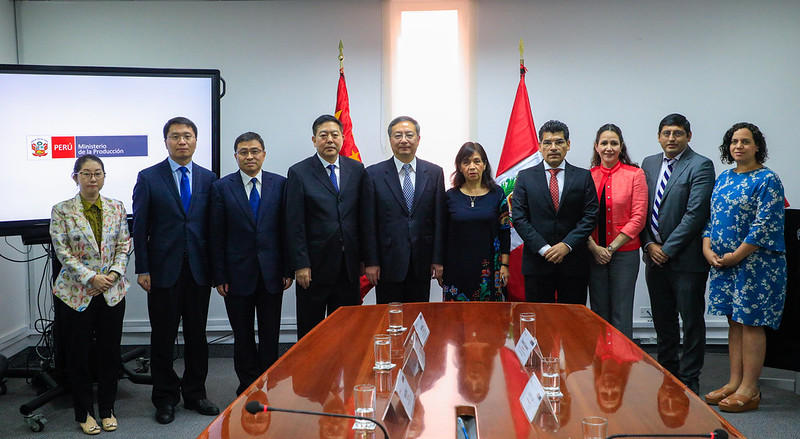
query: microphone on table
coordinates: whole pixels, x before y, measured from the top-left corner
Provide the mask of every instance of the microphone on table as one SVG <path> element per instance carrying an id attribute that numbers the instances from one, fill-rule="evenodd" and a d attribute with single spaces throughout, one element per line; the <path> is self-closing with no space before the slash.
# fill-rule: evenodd
<path id="1" fill-rule="evenodd" d="M 264 405 L 257 401 L 251 401 L 246 404 L 245 409 L 248 412 L 252 414 L 256 414 L 260 412 L 265 412 L 269 411 L 291 413 L 321 416 L 343 418 L 368 421 L 377 425 L 383 431 L 384 438 L 389 439 L 389 436 L 386 429 L 381 423 L 374 419 L 366 417 L 333 413 L 320 412 L 301 410 L 279 408 L 272 406 Z M 716 439 L 723 438 L 721 437 L 717 437 Z M 727 439 L 726 435 L 723 439 Z"/>
<path id="2" fill-rule="evenodd" d="M 698 438 L 721 439 L 729 439 L 729 435 L 724 429 L 717 429 L 712 432 L 705 434 L 617 434 L 606 437 L 607 439 L 626 438 Z"/>

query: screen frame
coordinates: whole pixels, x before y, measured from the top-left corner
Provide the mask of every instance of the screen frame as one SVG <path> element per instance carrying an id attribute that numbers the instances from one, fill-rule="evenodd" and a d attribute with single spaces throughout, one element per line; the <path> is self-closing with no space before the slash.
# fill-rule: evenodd
<path id="1" fill-rule="evenodd" d="M 0 64 L 0 73 L 9 74 L 30 74 L 76 76 L 124 76 L 190 78 L 211 78 L 211 152 L 212 172 L 220 176 L 220 119 L 221 81 L 220 69 L 190 69 L 90 66 L 27 65 L 19 64 Z M 34 219 L 0 222 L 0 236 L 32 235 L 37 236 L 48 233 L 50 218 L 44 219 Z M 127 217 L 132 220 L 132 213 Z"/>

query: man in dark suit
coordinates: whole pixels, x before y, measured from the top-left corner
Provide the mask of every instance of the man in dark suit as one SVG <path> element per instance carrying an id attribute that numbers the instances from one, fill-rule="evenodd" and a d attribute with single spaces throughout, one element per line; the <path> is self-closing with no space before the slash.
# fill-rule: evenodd
<path id="1" fill-rule="evenodd" d="M 217 181 L 211 187 L 211 233 L 209 241 L 214 281 L 217 291 L 224 299 L 228 316 L 234 335 L 234 366 L 239 382 L 236 394 L 240 394 L 277 360 L 283 290 L 291 286 L 292 280 L 284 264 L 285 247 L 283 205 L 286 178 L 261 170 L 266 154 L 263 140 L 258 133 L 247 132 L 237 137 L 233 145 L 239 170 Z M 254 326 L 256 313 L 258 317 L 259 344 L 256 348 Z"/>
<path id="2" fill-rule="evenodd" d="M 417 158 L 416 153 L 420 139 L 418 122 L 410 117 L 401 115 L 390 122 L 388 132 L 393 157 L 367 168 L 368 179 L 364 187 L 363 199 L 362 242 L 366 275 L 369 281 L 376 286 L 377 303 L 402 302 L 426 302 L 430 300 L 430 282 L 433 277 L 441 282 L 443 268 L 446 220 L 446 206 L 443 171 L 439 166 Z"/>
<path id="3" fill-rule="evenodd" d="M 312 156 L 290 167 L 287 174 L 286 207 L 285 211 L 289 261 L 297 282 L 296 296 L 298 339 L 300 339 L 339 306 L 360 305 L 359 280 L 360 273 L 359 220 L 360 193 L 365 174 L 364 166 L 359 162 L 339 155 L 343 140 L 341 121 L 330 115 L 323 115 L 316 119 L 312 126 L 312 141 L 317 152 Z"/>
<path id="4" fill-rule="evenodd" d="M 699 392 L 699 377 L 703 364 L 705 340 L 705 290 L 709 267 L 702 254 L 702 231 L 709 217 L 710 200 L 715 178 L 714 164 L 707 158 L 694 152 L 689 146 L 691 138 L 690 123 L 682 114 L 669 114 L 660 123 L 657 138 L 664 152 L 646 157 L 642 163 L 649 190 L 649 208 L 646 225 L 640 235 L 646 267 L 645 275 L 650 298 L 654 327 L 657 333 L 658 362 L 695 392 Z M 683 352 L 679 361 L 680 330 L 678 318 L 679 313 L 683 323 Z"/>
<path id="5" fill-rule="evenodd" d="M 152 401 L 156 408 L 156 421 L 166 425 L 174 420 L 174 409 L 183 394 L 185 407 L 206 415 L 216 415 L 220 411 L 206 396 L 205 381 L 208 369 L 208 350 L 206 336 L 206 326 L 211 284 L 207 244 L 208 230 L 208 195 L 212 182 L 217 178 L 214 173 L 192 162 L 192 157 L 197 145 L 197 127 L 190 119 L 178 116 L 168 121 L 162 129 L 169 158 L 140 172 L 133 193 L 133 237 L 135 252 L 136 271 L 139 285 L 148 292 L 148 310 L 151 327 L 151 373 L 153 380 Z M 185 343 L 185 370 L 180 380 L 173 368 L 173 347 L 181 318 Z"/>
<path id="6" fill-rule="evenodd" d="M 512 199 L 512 211 L 513 225 L 525 244 L 523 253 L 522 272 L 525 277 L 526 300 L 535 302 L 585 304 L 587 299 L 587 289 L 590 259 L 586 241 L 594 227 L 598 209 L 598 202 L 594 183 L 588 170 L 572 166 L 564 160 L 570 148 L 569 129 L 563 122 L 552 120 L 545 123 L 539 130 L 540 152 L 543 156 L 543 162 L 518 173 Z"/>

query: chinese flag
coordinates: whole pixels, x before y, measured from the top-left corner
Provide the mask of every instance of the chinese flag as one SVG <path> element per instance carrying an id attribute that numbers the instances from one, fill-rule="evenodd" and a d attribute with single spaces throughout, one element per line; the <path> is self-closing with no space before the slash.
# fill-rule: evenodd
<path id="1" fill-rule="evenodd" d="M 358 149 L 355 143 L 352 130 L 352 123 L 350 114 L 348 93 L 344 74 L 342 69 L 340 69 L 340 75 L 337 90 L 337 96 L 335 108 L 335 117 L 340 120 L 343 126 L 343 144 L 339 154 L 361 162 L 362 160 Z M 371 283 L 367 280 L 366 276 L 361 276 L 360 281 L 360 292 L 362 300 L 372 288 Z"/>
<path id="2" fill-rule="evenodd" d="M 525 79 L 526 68 L 520 64 L 520 79 L 511 113 L 506 135 L 497 170 L 496 180 L 504 190 L 506 197 L 505 207 L 510 211 L 512 194 L 517 174 L 520 170 L 537 165 L 542 159 L 538 149 L 538 141 L 532 115 Z M 512 218 L 511 241 L 511 249 L 509 265 L 510 275 L 507 288 L 509 301 L 525 301 L 524 278 L 521 273 L 521 269 L 523 246 L 522 240 L 513 228 L 513 218 Z"/>

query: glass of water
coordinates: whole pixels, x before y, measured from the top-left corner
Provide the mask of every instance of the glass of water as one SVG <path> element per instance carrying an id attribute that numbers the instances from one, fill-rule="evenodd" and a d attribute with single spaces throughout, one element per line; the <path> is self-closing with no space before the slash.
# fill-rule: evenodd
<path id="1" fill-rule="evenodd" d="M 522 334 L 526 328 L 533 338 L 536 338 L 536 317 L 535 312 L 524 312 L 520 314 L 520 326 L 519 333 Z"/>
<path id="2" fill-rule="evenodd" d="M 354 387 L 354 397 L 355 415 L 358 416 L 374 419 L 375 411 L 376 390 L 374 385 L 370 384 L 361 384 Z M 354 424 L 352 429 L 357 430 L 374 430 L 377 426 L 372 422 L 365 420 L 357 419 Z"/>
<path id="3" fill-rule="evenodd" d="M 561 396 L 560 387 L 560 366 L 558 357 L 544 357 L 542 360 L 542 378 L 541 382 L 547 396 Z"/>
<path id="4" fill-rule="evenodd" d="M 403 304 L 400 302 L 393 302 L 388 304 L 388 333 L 401 333 L 408 328 L 403 327 Z"/>
<path id="5" fill-rule="evenodd" d="M 376 370 L 389 370 L 396 366 L 391 363 L 391 337 L 387 334 L 376 334 L 374 337 L 374 351 L 375 363 L 373 369 Z"/>
<path id="6" fill-rule="evenodd" d="M 582 418 L 582 423 L 583 439 L 606 439 L 607 431 L 608 422 L 606 418 L 595 416 Z"/>

